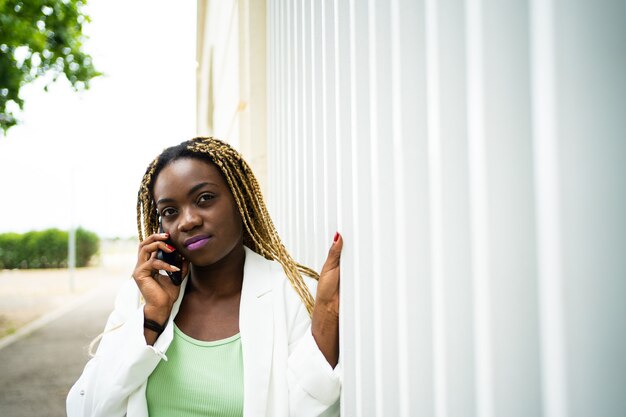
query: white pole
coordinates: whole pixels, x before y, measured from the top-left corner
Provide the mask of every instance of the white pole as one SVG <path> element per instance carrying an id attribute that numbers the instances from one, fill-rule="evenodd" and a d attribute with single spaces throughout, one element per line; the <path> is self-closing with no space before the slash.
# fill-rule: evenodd
<path id="1" fill-rule="evenodd" d="M 75 290 L 75 274 L 76 254 L 75 229 L 73 224 L 72 224 L 69 231 L 69 238 L 68 251 L 69 255 L 68 259 L 69 277 L 69 281 L 70 289 L 73 293 Z"/>
<path id="2" fill-rule="evenodd" d="M 75 215 L 74 211 L 75 201 L 75 168 L 73 165 L 70 169 L 70 211 L 69 209 L 70 216 L 68 242 L 68 261 L 69 283 L 70 291 L 75 292 L 75 277 L 76 255 L 76 246 Z"/>

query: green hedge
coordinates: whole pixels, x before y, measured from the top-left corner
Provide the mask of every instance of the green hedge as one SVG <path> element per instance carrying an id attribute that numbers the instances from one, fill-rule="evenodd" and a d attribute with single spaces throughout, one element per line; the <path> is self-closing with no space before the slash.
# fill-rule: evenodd
<path id="1" fill-rule="evenodd" d="M 57 268 L 67 267 L 68 261 L 68 232 L 53 228 L 41 231 L 33 231 L 22 234 L 12 233 L 0 234 L 0 269 Z M 87 265 L 92 257 L 99 252 L 99 237 L 94 233 L 79 227 L 76 231 L 76 267 L 83 267 Z"/>

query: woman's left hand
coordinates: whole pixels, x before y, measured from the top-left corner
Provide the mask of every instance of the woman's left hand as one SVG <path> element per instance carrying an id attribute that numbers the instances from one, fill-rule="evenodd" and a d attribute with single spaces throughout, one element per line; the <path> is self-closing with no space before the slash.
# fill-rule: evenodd
<path id="1" fill-rule="evenodd" d="M 340 271 L 340 260 L 343 243 L 342 236 L 337 232 L 333 243 L 328 253 L 327 259 L 321 272 L 317 288 L 315 304 L 312 319 L 312 332 L 318 346 L 331 366 L 334 368 L 338 362 L 339 354 L 339 293 Z"/>

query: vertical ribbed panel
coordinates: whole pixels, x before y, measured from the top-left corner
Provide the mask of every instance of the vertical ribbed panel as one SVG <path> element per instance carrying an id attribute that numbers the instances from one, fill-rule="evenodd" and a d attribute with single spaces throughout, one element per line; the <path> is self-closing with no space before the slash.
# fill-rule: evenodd
<path id="1" fill-rule="evenodd" d="M 346 1 L 328 3 L 326 7 L 333 10 L 334 66 L 334 77 L 335 83 L 332 95 L 335 104 L 336 172 L 336 210 L 337 226 L 344 235 L 354 236 L 357 226 L 353 214 L 355 209 L 353 195 L 354 190 L 353 165 L 353 149 L 352 120 L 351 67 L 352 63 L 351 44 L 350 3 Z M 342 403 L 342 415 L 357 416 L 362 392 L 360 390 L 362 378 L 360 362 L 361 354 L 360 346 L 357 342 L 359 333 L 358 329 L 364 323 L 353 321 L 342 321 L 342 327 L 340 343 L 344 352 L 355 359 L 344 363 L 344 371 L 347 378 L 343 388 L 343 395 L 353 399 Z M 356 276 L 355 254 L 354 248 L 345 247 L 342 257 L 342 274 Z M 357 307 L 356 298 L 353 296 L 345 298 L 341 305 L 341 318 L 359 316 L 361 311 Z M 357 294 L 359 283 L 355 280 L 342 281 L 342 292 L 346 294 Z"/>
<path id="2" fill-rule="evenodd" d="M 626 214 L 626 3 L 621 0 L 610 0 L 596 4 L 583 2 L 565 6 L 564 2 L 555 2 L 553 28 L 555 37 L 556 71 L 554 89 L 556 96 L 556 139 L 559 165 L 556 172 L 559 188 L 561 269 L 564 300 L 565 361 L 567 380 L 567 395 L 569 416 L 580 417 L 591 414 L 613 417 L 626 415 L 626 354 L 626 333 L 623 329 L 626 322 Z M 568 11 L 567 18 L 558 18 L 564 10 Z"/>
<path id="3" fill-rule="evenodd" d="M 270 207 L 276 224 L 288 248 L 299 261 L 320 270 L 336 229 L 346 240 L 342 262 L 341 346 L 344 371 L 343 416 L 520 417 L 626 416 L 626 367 L 625 304 L 626 284 L 626 139 L 626 13 L 623 1 L 570 5 L 560 1 L 428 0 L 274 0 L 268 2 L 268 95 Z"/>

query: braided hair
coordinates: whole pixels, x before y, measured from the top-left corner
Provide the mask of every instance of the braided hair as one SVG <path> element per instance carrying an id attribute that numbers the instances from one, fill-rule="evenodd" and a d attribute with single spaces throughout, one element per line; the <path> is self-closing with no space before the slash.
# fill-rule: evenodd
<path id="1" fill-rule="evenodd" d="M 302 278 L 302 274 L 318 279 L 319 275 L 311 269 L 296 262 L 287 251 L 280 239 L 266 207 L 257 181 L 250 167 L 236 150 L 223 141 L 210 137 L 197 137 L 166 149 L 149 164 L 140 185 L 137 203 L 137 221 L 139 241 L 143 241 L 145 237 L 158 232 L 158 215 L 153 195 L 154 183 L 161 170 L 170 163 L 181 158 L 193 158 L 214 164 L 219 170 L 225 179 L 234 198 L 243 221 L 244 231 L 243 243 L 253 251 L 270 260 L 275 260 L 281 264 L 289 281 L 301 299 L 309 314 L 312 315 L 314 300 Z"/>

